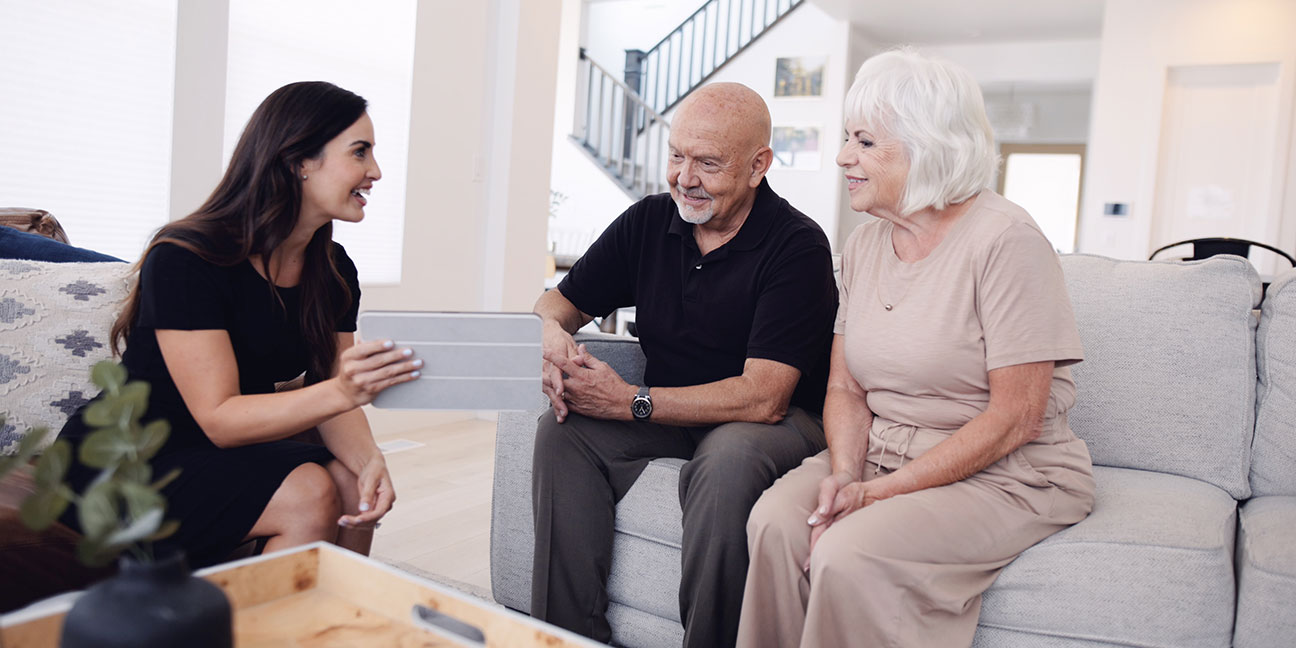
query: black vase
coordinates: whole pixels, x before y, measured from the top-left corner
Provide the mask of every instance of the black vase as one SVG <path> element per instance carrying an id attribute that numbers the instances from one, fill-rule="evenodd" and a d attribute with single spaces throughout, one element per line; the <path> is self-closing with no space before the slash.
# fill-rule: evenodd
<path id="1" fill-rule="evenodd" d="M 175 553 L 156 562 L 145 564 L 124 556 L 121 560 L 118 575 L 92 587 L 76 601 L 64 620 L 61 642 L 63 648 L 167 647 L 204 648 L 231 648 L 233 644 L 232 615 L 228 599 L 219 587 L 203 579 L 192 576 L 182 553 Z"/>

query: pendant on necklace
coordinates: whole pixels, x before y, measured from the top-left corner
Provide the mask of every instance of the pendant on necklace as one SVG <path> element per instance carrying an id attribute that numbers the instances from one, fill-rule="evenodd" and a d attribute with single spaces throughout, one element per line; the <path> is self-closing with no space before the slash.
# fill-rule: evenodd
<path id="1" fill-rule="evenodd" d="M 892 304 L 884 304 L 884 309 L 887 311 L 891 311 L 893 308 Z"/>

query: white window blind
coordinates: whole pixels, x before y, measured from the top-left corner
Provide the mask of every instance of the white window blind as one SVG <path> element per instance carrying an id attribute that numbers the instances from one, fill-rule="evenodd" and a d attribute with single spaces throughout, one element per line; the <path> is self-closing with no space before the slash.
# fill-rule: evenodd
<path id="1" fill-rule="evenodd" d="M 413 64 L 415 0 L 394 0 L 361 4 L 348 0 L 230 0 L 229 51 L 224 155 L 227 162 L 247 120 L 260 102 L 273 90 L 292 81 L 325 80 L 363 96 L 369 103 L 368 112 L 374 123 L 376 143 L 374 153 L 384 175 L 374 186 L 363 222 L 356 224 L 334 222 L 334 239 L 343 244 L 357 265 L 362 283 L 398 283 L 401 278 L 401 260 Z"/>
<path id="2" fill-rule="evenodd" d="M 0 41 L 0 206 L 44 209 L 55 215 L 65 228 L 72 243 L 132 261 L 137 259 L 152 232 L 168 220 L 176 22 L 176 0 L 0 0 L 0 25 L 5 26 Z"/>

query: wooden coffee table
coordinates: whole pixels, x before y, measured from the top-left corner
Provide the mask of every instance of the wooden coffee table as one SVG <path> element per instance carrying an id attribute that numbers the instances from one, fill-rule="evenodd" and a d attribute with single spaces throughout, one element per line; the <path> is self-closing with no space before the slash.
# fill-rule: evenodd
<path id="1" fill-rule="evenodd" d="M 226 591 L 234 611 L 235 641 L 240 648 L 293 646 L 310 647 L 429 647 L 460 646 L 576 648 L 603 645 L 499 606 L 480 600 L 327 543 L 315 543 L 294 549 L 237 561 L 197 572 Z M 72 602 L 0 617 L 0 644 L 6 648 L 57 647 L 63 618 Z M 468 625 L 484 636 L 484 642 L 416 622 L 413 610 L 417 604 Z"/>

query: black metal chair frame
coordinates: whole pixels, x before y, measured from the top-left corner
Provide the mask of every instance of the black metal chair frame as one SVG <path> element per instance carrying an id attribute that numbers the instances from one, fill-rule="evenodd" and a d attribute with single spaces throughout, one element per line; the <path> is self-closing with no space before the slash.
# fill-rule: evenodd
<path id="1" fill-rule="evenodd" d="M 1188 244 L 1193 245 L 1193 255 L 1183 260 L 1198 260 L 1221 254 L 1231 254 L 1247 258 L 1250 247 L 1258 247 L 1272 252 L 1287 260 L 1292 266 L 1296 268 L 1296 259 L 1290 254 L 1280 249 L 1270 245 L 1244 239 L 1221 237 L 1203 238 L 1185 240 L 1160 247 L 1149 256 L 1149 260 L 1155 259 L 1158 254 L 1168 249 Z"/>

